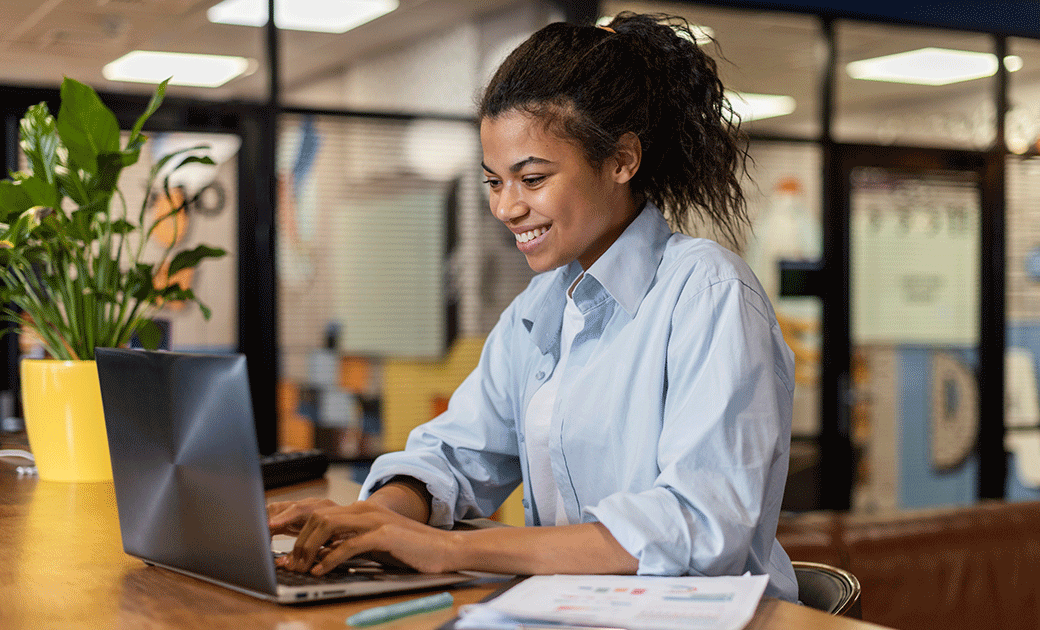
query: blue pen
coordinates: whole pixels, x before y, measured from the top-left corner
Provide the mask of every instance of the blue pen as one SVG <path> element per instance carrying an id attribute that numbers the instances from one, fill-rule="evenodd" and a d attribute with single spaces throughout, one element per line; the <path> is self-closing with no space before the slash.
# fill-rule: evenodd
<path id="1" fill-rule="evenodd" d="M 398 603 L 369 609 L 357 613 L 346 619 L 346 623 L 352 626 L 367 626 L 386 622 L 396 619 L 415 614 L 437 610 L 451 606 L 454 598 L 447 591 L 439 594 Z"/>

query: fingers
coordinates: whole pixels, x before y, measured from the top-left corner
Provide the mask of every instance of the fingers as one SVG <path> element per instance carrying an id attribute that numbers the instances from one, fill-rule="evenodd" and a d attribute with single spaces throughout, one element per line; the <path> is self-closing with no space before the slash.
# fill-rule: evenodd
<path id="1" fill-rule="evenodd" d="M 268 505 L 269 528 L 272 534 L 296 534 L 304 524 L 309 516 L 317 509 L 321 509 L 338 505 L 327 499 L 307 499 L 301 501 L 275 502 Z"/>
<path id="2" fill-rule="evenodd" d="M 293 549 L 289 556 L 287 568 L 297 571 L 305 571 L 313 565 L 319 549 L 332 537 L 335 525 L 332 521 L 332 515 L 315 511 L 308 518 L 299 532 Z"/>
<path id="3" fill-rule="evenodd" d="M 298 528 L 297 538 L 292 551 L 283 558 L 281 566 L 294 571 L 307 571 L 312 567 L 322 549 L 328 546 L 334 547 L 361 532 L 377 527 L 377 523 L 373 518 L 370 510 L 364 503 L 356 503 L 346 506 L 320 507 L 312 510 L 306 519 Z"/>
<path id="4" fill-rule="evenodd" d="M 379 551 L 387 551 L 379 542 L 382 538 L 376 530 L 343 541 L 334 547 L 325 548 L 319 556 L 318 561 L 311 569 L 311 573 L 315 575 L 323 575 L 349 559 L 364 553 Z"/>

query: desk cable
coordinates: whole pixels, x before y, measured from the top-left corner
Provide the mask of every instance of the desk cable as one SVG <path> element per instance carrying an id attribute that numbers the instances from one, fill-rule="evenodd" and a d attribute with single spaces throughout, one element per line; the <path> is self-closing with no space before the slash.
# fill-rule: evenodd
<path id="1" fill-rule="evenodd" d="M 16 467 L 17 476 L 34 476 L 38 473 L 35 464 L 35 459 L 31 452 L 19 449 L 0 449 L 0 458 L 18 458 L 30 461 L 32 464 L 25 466 L 20 465 Z"/>

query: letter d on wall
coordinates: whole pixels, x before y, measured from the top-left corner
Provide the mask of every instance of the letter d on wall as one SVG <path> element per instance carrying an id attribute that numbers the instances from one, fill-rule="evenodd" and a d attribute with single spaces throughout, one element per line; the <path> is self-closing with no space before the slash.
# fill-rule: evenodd
<path id="1" fill-rule="evenodd" d="M 932 357 L 931 424 L 932 432 L 931 449 L 933 467 L 939 470 L 950 470 L 959 467 L 971 452 L 975 443 L 978 425 L 977 385 L 974 374 L 954 355 L 944 352 L 935 352 Z"/>

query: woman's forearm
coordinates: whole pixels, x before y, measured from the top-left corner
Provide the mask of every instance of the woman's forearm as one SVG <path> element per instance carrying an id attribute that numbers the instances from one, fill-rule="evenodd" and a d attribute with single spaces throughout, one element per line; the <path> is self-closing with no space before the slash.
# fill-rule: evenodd
<path id="1" fill-rule="evenodd" d="M 378 504 L 413 520 L 423 523 L 428 523 L 431 513 L 431 497 L 424 484 L 416 479 L 398 476 L 393 478 L 370 495 L 367 500 Z"/>
<path id="2" fill-rule="evenodd" d="M 500 527 L 467 531 L 451 532 L 452 549 L 449 555 L 455 557 L 456 570 L 471 570 L 515 574 L 635 574 L 638 568 L 638 560 L 624 549 L 601 523 L 585 523 L 576 525 L 536 527 Z"/>

